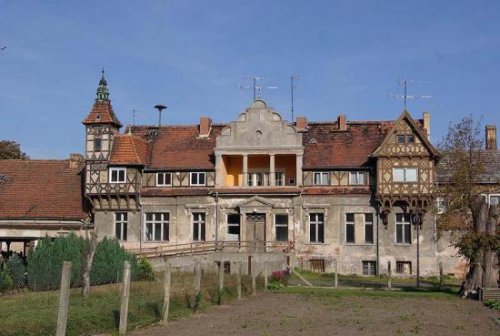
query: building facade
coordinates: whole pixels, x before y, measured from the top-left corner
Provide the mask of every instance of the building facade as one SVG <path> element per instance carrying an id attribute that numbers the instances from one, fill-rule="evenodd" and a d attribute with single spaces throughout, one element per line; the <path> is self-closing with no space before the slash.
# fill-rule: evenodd
<path id="1" fill-rule="evenodd" d="M 121 134 L 122 125 L 112 108 L 104 75 L 99 84 L 95 103 L 83 123 L 86 131 L 84 181 L 84 195 L 91 205 L 95 229 L 100 237 L 116 237 L 128 248 L 141 251 L 158 251 L 158 255 L 212 247 L 216 250 L 252 254 L 280 252 L 291 256 L 297 265 L 307 269 L 332 271 L 335 260 L 342 274 L 371 274 L 386 273 L 390 261 L 393 273 L 404 275 L 415 274 L 418 260 L 421 275 L 438 273 L 439 256 L 433 207 L 434 202 L 435 166 L 441 156 L 429 141 L 430 117 L 426 112 L 422 120 L 414 120 L 406 110 L 397 119 L 388 121 L 349 121 L 342 115 L 332 122 L 310 122 L 302 116 L 289 123 L 259 98 L 228 124 L 215 124 L 209 117 L 201 117 L 198 125 L 130 126 Z"/>

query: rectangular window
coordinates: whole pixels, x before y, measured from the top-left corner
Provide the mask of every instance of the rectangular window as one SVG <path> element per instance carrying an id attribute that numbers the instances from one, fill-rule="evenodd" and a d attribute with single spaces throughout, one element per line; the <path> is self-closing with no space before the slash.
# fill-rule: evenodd
<path id="1" fill-rule="evenodd" d="M 127 232 L 128 218 L 128 214 L 125 212 L 116 212 L 115 215 L 115 236 L 118 240 L 122 241 L 126 241 L 127 239 Z"/>
<path id="2" fill-rule="evenodd" d="M 275 175 L 275 185 L 278 186 L 284 186 L 285 184 L 285 173 L 283 172 L 276 172 Z"/>
<path id="3" fill-rule="evenodd" d="M 396 139 L 398 144 L 404 144 L 405 142 L 405 135 L 396 135 Z"/>
<path id="4" fill-rule="evenodd" d="M 254 172 L 255 173 L 250 173 L 246 176 L 248 176 L 248 186 L 256 187 L 257 186 L 262 186 L 263 184 L 263 175 L 262 173 Z"/>
<path id="5" fill-rule="evenodd" d="M 500 195 L 498 194 L 492 194 L 488 196 L 489 198 L 489 205 L 498 206 L 500 203 Z"/>
<path id="6" fill-rule="evenodd" d="M 415 138 L 414 135 L 407 135 L 406 138 L 406 142 L 409 143 L 413 143 L 415 142 Z"/>
<path id="7" fill-rule="evenodd" d="M 349 184 L 352 185 L 365 185 L 365 172 L 349 172 Z"/>
<path id="8" fill-rule="evenodd" d="M 404 143 L 410 144 L 415 142 L 415 139 L 414 135 L 410 135 L 398 134 L 400 135 L 396 135 L 396 140 L 398 144 L 406 144 Z"/>
<path id="9" fill-rule="evenodd" d="M 393 181 L 396 182 L 417 182 L 417 168 L 393 168 Z"/>
<path id="10" fill-rule="evenodd" d="M 228 214 L 227 217 L 227 240 L 232 241 L 239 241 L 240 239 L 240 218 L 241 218 L 239 214 Z"/>
<path id="11" fill-rule="evenodd" d="M 126 181 L 126 168 L 109 168 L 109 183 L 125 183 Z"/>
<path id="12" fill-rule="evenodd" d="M 346 237 L 345 239 L 346 243 L 355 243 L 355 217 L 353 213 L 346 213 Z"/>
<path id="13" fill-rule="evenodd" d="M 362 261 L 363 271 L 363 275 L 376 275 L 376 262 L 374 261 Z"/>
<path id="14" fill-rule="evenodd" d="M 161 173 L 156 173 L 156 185 L 159 186 L 171 186 L 172 184 L 172 173 L 171 173 L 159 172 Z"/>
<path id="15" fill-rule="evenodd" d="M 329 172 L 314 172 L 313 179 L 313 184 L 316 185 L 329 185 Z"/>
<path id="16" fill-rule="evenodd" d="M 202 186 L 206 185 L 206 173 L 204 172 L 191 172 L 190 175 L 190 185 L 193 186 Z"/>
<path id="17" fill-rule="evenodd" d="M 102 139 L 100 138 L 94 138 L 94 151 L 97 152 L 101 152 L 102 148 Z"/>
<path id="18" fill-rule="evenodd" d="M 406 213 L 397 213 L 396 216 L 396 243 L 405 244 L 411 244 L 411 233 L 410 214 Z"/>
<path id="19" fill-rule="evenodd" d="M 169 213 L 145 213 L 145 241 L 169 241 Z"/>
<path id="20" fill-rule="evenodd" d="M 309 217 L 310 223 L 310 242 L 317 243 L 324 243 L 324 214 L 322 213 L 311 213 Z"/>
<path id="21" fill-rule="evenodd" d="M 368 244 L 373 244 L 374 242 L 374 234 L 373 227 L 374 229 L 373 222 L 373 214 L 369 213 L 368 213 L 364 215 L 365 219 L 365 243 Z"/>
<path id="22" fill-rule="evenodd" d="M 276 214 L 275 217 L 275 234 L 276 232 L 275 240 L 278 241 L 288 241 L 288 215 L 286 214 Z"/>
<path id="23" fill-rule="evenodd" d="M 446 207 L 444 198 L 440 197 L 437 197 L 436 200 L 436 214 L 440 215 L 446 212 Z"/>
<path id="24" fill-rule="evenodd" d="M 205 241 L 205 213 L 194 213 L 192 214 L 193 224 L 193 241 Z"/>
<path id="25" fill-rule="evenodd" d="M 396 273 L 399 274 L 403 274 L 408 275 L 412 274 L 412 263 L 409 261 L 396 261 Z"/>

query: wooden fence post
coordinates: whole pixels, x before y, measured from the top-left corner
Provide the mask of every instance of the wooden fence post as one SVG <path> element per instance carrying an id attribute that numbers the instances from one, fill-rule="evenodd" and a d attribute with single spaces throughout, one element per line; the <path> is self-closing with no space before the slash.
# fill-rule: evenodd
<path id="1" fill-rule="evenodd" d="M 220 305 L 221 305 L 223 300 L 222 295 L 223 297 L 224 278 L 224 260 L 220 260 L 219 268 L 218 272 L 219 272 L 218 286 L 219 284 L 218 293 L 218 300 L 217 304 Z"/>
<path id="2" fill-rule="evenodd" d="M 128 308 L 130 289 L 130 262 L 126 260 L 125 262 L 124 260 L 123 283 L 121 301 L 119 331 L 119 335 L 125 335 L 127 330 Z"/>
<path id="3" fill-rule="evenodd" d="M 264 279 L 264 290 L 266 291 L 268 290 L 267 286 L 268 288 L 268 264 L 266 263 L 264 263 L 264 273 L 263 271 Z"/>
<path id="4" fill-rule="evenodd" d="M 171 276 L 171 271 L 167 264 L 165 265 L 164 278 L 164 297 L 163 306 L 162 319 L 161 323 L 165 326 L 168 322 L 169 307 L 170 299 Z"/>
<path id="5" fill-rule="evenodd" d="M 198 310 L 201 299 L 201 267 L 200 260 L 197 260 L 195 268 L 195 275 L 194 279 L 195 295 L 194 300 L 193 311 L 197 311 Z"/>
<path id="6" fill-rule="evenodd" d="M 334 287 L 337 288 L 338 286 L 338 261 L 336 258 L 334 261 L 335 270 L 334 273 Z"/>
<path id="7" fill-rule="evenodd" d="M 238 261 L 237 272 L 237 293 L 238 299 L 241 299 L 242 295 L 241 291 L 242 281 L 242 265 L 241 260 L 239 263 Z"/>
<path id="8" fill-rule="evenodd" d="M 70 287 L 71 267 L 71 262 L 67 261 L 63 261 L 63 265 L 61 279 L 60 290 L 59 307 L 58 312 L 57 327 L 56 336 L 63 336 L 66 334 L 66 330 L 68 313 L 69 291 Z"/>
<path id="9" fill-rule="evenodd" d="M 388 282 L 387 286 L 389 290 L 390 289 L 392 288 L 392 276 L 391 261 L 388 261 Z"/>

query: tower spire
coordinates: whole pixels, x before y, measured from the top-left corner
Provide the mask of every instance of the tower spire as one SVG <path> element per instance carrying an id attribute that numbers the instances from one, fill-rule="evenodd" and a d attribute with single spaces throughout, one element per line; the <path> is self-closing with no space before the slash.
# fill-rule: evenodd
<path id="1" fill-rule="evenodd" d="M 99 85 L 96 92 L 96 102 L 101 101 L 99 102 L 109 101 L 109 92 L 107 86 L 107 82 L 104 76 L 105 72 L 103 67 L 102 71 L 102 75 L 101 78 L 99 82 Z"/>

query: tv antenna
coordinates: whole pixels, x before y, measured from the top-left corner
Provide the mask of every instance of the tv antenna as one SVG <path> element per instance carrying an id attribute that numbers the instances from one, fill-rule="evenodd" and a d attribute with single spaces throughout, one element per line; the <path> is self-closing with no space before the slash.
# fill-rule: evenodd
<path id="1" fill-rule="evenodd" d="M 290 81 L 291 87 L 290 85 L 291 91 L 291 119 L 292 123 L 294 119 L 294 90 L 299 87 L 295 86 L 295 81 L 301 79 L 297 74 L 293 74 L 290 79 Z"/>
<path id="2" fill-rule="evenodd" d="M 160 104 L 158 104 L 153 107 L 158 110 L 159 114 L 159 118 L 158 127 L 161 127 L 161 115 L 163 110 L 167 108 L 167 106 Z"/>
<path id="3" fill-rule="evenodd" d="M 256 100 L 261 98 L 262 96 L 262 92 L 263 90 L 274 89 L 278 89 L 278 87 L 274 86 L 265 86 L 263 82 L 264 78 L 266 77 L 258 76 L 254 76 L 252 77 L 247 77 L 247 79 L 250 79 L 252 84 L 250 85 L 242 85 L 244 84 L 239 85 L 240 90 L 241 89 L 252 89 L 253 91 L 253 101 L 257 101 Z"/>
<path id="4" fill-rule="evenodd" d="M 392 97 L 395 98 L 399 99 L 403 99 L 404 103 L 404 110 L 408 109 L 407 108 L 407 100 L 410 99 L 423 99 L 421 98 L 428 99 L 433 97 L 429 95 L 408 95 L 408 86 L 416 84 L 419 84 L 426 83 L 425 81 L 405 80 L 399 80 L 397 81 L 398 85 L 403 86 L 403 95 L 396 95 L 392 94 Z"/>

